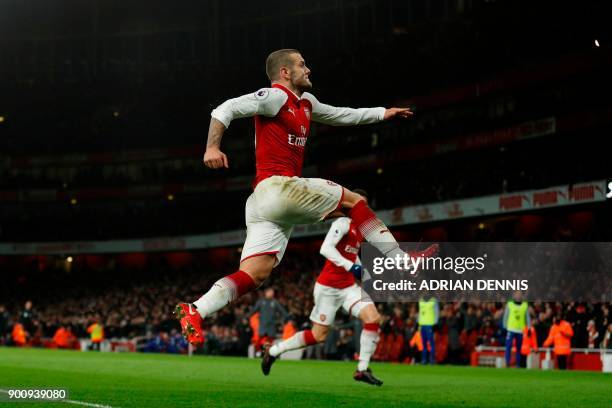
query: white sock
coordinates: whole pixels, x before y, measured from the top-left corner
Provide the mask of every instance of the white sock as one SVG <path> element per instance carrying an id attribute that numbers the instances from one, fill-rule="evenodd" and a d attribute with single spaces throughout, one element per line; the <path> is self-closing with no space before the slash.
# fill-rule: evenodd
<path id="1" fill-rule="evenodd" d="M 379 338 L 378 331 L 373 331 L 363 329 L 361 334 L 360 341 L 360 347 L 358 369 L 359 371 L 363 371 L 367 369 L 372 355 L 373 355 L 376 349 Z"/>
<path id="2" fill-rule="evenodd" d="M 270 353 L 273 357 L 277 357 L 281 354 L 287 351 L 303 348 L 307 346 L 304 334 L 304 331 L 300 331 L 289 338 L 278 343 L 274 345 L 270 348 Z"/>
<path id="3" fill-rule="evenodd" d="M 197 308 L 197 310 L 202 318 L 203 318 L 219 310 L 237 298 L 236 285 L 231 279 L 224 277 L 216 282 L 209 290 L 209 291 L 193 303 Z"/>

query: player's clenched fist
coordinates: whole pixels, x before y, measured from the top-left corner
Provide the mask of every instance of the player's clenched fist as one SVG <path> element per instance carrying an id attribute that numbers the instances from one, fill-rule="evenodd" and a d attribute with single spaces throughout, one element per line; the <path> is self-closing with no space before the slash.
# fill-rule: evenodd
<path id="1" fill-rule="evenodd" d="M 208 147 L 204 155 L 203 160 L 205 166 L 214 169 L 223 168 L 228 168 L 228 161 L 227 156 L 216 147 Z"/>

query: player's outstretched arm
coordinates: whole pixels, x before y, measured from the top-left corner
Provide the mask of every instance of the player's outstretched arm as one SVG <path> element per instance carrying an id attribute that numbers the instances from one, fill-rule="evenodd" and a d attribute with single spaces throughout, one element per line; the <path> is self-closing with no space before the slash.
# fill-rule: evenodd
<path id="1" fill-rule="evenodd" d="M 305 92 L 302 98 L 310 101 L 312 106 L 312 120 L 316 122 L 337 126 L 341 126 L 367 124 L 377 123 L 386 120 L 397 118 L 407 119 L 413 116 L 413 112 L 408 108 L 401 108 L 393 107 L 387 109 L 383 107 L 367 108 L 358 108 L 336 107 L 322 103 L 312 94 Z"/>

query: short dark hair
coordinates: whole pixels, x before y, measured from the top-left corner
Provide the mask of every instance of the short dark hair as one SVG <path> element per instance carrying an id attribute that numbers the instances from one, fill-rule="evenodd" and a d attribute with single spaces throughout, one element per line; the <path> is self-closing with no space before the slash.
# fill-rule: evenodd
<path id="1" fill-rule="evenodd" d="M 292 66 L 294 62 L 290 55 L 297 54 L 302 54 L 296 49 L 280 49 L 269 54 L 266 60 L 266 73 L 270 81 L 278 80 L 279 71 L 281 67 L 286 66 Z"/>

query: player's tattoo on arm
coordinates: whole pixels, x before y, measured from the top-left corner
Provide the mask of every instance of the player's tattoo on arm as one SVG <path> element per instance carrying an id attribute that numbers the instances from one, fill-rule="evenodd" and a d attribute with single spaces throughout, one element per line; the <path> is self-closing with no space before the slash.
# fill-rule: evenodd
<path id="1" fill-rule="evenodd" d="M 211 118 L 208 134 L 207 147 L 215 147 L 219 148 L 220 146 L 222 137 L 225 130 L 225 127 L 222 122 L 214 118 Z"/>

